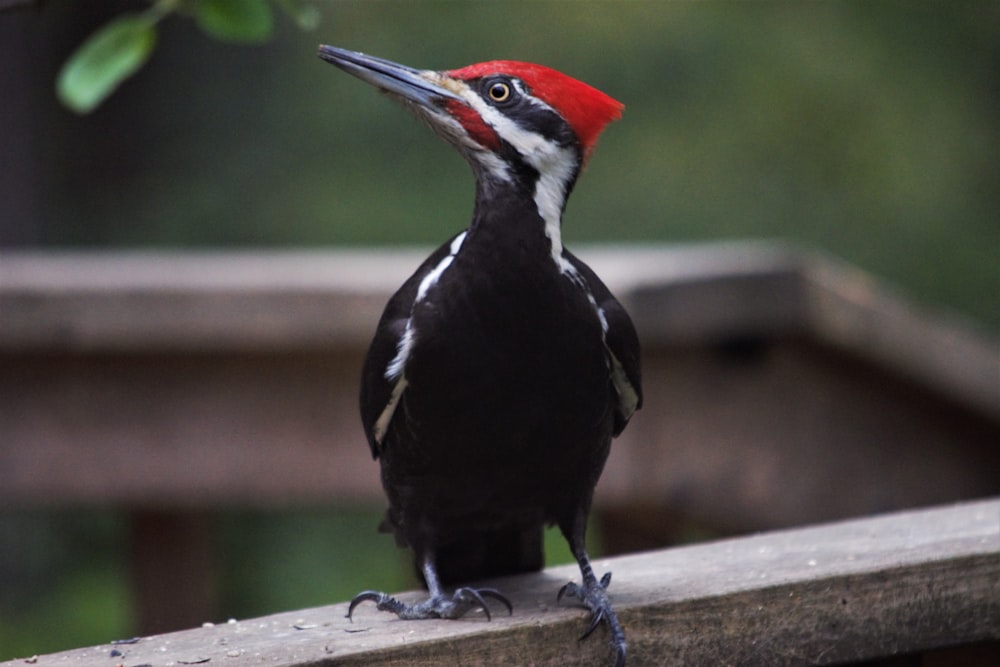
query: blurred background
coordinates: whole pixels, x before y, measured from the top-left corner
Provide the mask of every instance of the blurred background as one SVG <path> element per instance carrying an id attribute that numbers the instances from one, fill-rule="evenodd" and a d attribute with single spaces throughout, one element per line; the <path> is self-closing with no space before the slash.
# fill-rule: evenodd
<path id="1" fill-rule="evenodd" d="M 447 69 L 497 57 L 541 62 L 588 82 L 627 104 L 624 119 L 607 130 L 567 209 L 564 238 L 568 244 L 670 242 L 730 239 L 783 239 L 845 258 L 935 308 L 956 312 L 988 331 L 1000 331 L 1000 3 L 984 2 L 397 2 L 369 0 L 312 3 L 320 12 L 319 26 L 307 32 L 277 11 L 275 37 L 260 45 L 237 45 L 214 40 L 183 15 L 163 20 L 150 62 L 94 112 L 81 117 L 60 106 L 53 89 L 59 68 L 86 36 L 122 12 L 147 6 L 136 2 L 49 2 L 0 14 L 0 244 L 5 248 L 279 248 L 435 244 L 464 226 L 472 209 L 472 178 L 462 159 L 399 108 L 314 56 L 319 42 L 367 52 L 417 67 Z M 107 641 L 134 634 L 128 580 L 128 534 L 118 510 L 111 508 L 19 512 L 0 507 L 0 660 Z M 413 584 L 406 555 L 374 531 L 383 507 L 304 507 L 279 512 L 226 512 L 214 525 L 222 617 L 244 617 L 345 600 L 362 588 L 399 589 Z M 557 538 L 550 562 L 571 560 Z"/>

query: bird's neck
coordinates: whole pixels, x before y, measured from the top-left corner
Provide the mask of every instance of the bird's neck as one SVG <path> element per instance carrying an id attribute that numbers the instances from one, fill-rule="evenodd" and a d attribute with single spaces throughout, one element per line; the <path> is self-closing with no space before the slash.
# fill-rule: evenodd
<path id="1" fill-rule="evenodd" d="M 550 256 L 560 270 L 565 264 L 561 234 L 561 222 L 567 199 L 575 182 L 577 172 L 575 168 L 548 170 L 540 173 L 532 170 L 511 171 L 505 180 L 478 173 L 475 207 L 472 224 L 469 231 L 470 240 L 478 236 L 501 251 L 503 246 L 511 244 L 523 252 L 530 251 Z"/>

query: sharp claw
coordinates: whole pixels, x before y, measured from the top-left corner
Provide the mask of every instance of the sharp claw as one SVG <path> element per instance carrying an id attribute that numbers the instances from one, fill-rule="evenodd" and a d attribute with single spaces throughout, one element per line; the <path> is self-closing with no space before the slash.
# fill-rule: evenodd
<path id="1" fill-rule="evenodd" d="M 361 602 L 370 601 L 380 604 L 384 598 L 386 598 L 385 594 L 371 590 L 367 590 L 358 594 L 351 600 L 346 617 L 352 621 L 352 615 L 354 610 Z"/>
<path id="2" fill-rule="evenodd" d="M 464 587 L 456 590 L 450 599 L 439 596 L 415 605 L 406 604 L 385 593 L 369 590 L 359 593 L 351 600 L 346 617 L 350 620 L 356 607 L 366 601 L 374 602 L 378 610 L 391 612 L 401 619 L 408 620 L 434 618 L 459 619 L 472 609 L 478 608 L 482 610 L 488 620 L 492 620 L 492 615 L 485 598 L 497 600 L 507 608 L 510 615 L 513 611 L 511 602 L 495 589 L 477 589 Z"/>
<path id="3" fill-rule="evenodd" d="M 588 638 L 596 629 L 604 619 L 605 614 L 603 609 L 598 609 L 592 613 L 589 626 L 579 639 L 580 642 Z"/>
<path id="4" fill-rule="evenodd" d="M 512 616 L 512 605 L 508 599 L 497 590 L 486 588 L 482 589 L 466 588 L 460 588 L 455 593 L 456 597 L 462 596 L 467 599 L 471 598 L 484 613 L 488 621 L 492 619 L 491 612 L 484 598 L 490 598 L 499 601 L 508 609 L 508 613 Z"/>
<path id="5" fill-rule="evenodd" d="M 565 595 L 569 595 L 571 597 L 579 597 L 579 586 L 573 582 L 569 582 L 562 587 L 561 587 L 557 595 L 557 603 L 559 603 Z"/>
<path id="6" fill-rule="evenodd" d="M 490 598 L 498 601 L 505 606 L 508 610 L 509 615 L 512 615 L 513 611 L 512 603 L 510 602 L 508 598 L 495 589 L 481 589 L 478 591 L 481 596 Z"/>
<path id="7" fill-rule="evenodd" d="M 607 572 L 599 581 L 591 578 L 582 585 L 572 582 L 565 584 L 559 591 L 557 595 L 557 603 L 562 601 L 565 596 L 573 599 L 589 609 L 591 613 L 587 629 L 578 640 L 582 641 L 590 637 L 601 624 L 606 624 L 611 635 L 611 643 L 615 656 L 615 667 L 625 667 L 626 648 L 624 634 L 609 600 L 606 591 L 611 581 L 611 573 Z"/>
<path id="8" fill-rule="evenodd" d="M 620 644 L 615 646 L 616 656 L 615 667 L 625 667 L 626 661 L 626 648 L 624 644 Z"/>
<path id="9" fill-rule="evenodd" d="M 455 593 L 454 597 L 469 602 L 469 598 L 471 598 L 471 602 L 477 603 L 475 605 L 483 611 L 488 621 L 492 620 L 491 614 L 485 601 L 479 591 L 471 588 L 459 588 Z"/>

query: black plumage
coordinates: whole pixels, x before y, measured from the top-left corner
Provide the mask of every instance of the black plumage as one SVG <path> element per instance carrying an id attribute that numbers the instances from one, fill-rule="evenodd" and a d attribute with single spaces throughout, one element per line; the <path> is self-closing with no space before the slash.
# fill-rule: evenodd
<path id="1" fill-rule="evenodd" d="M 400 98 L 465 155 L 478 179 L 472 224 L 432 253 L 387 303 L 364 365 L 360 397 L 362 421 L 373 456 L 378 459 L 389 506 L 384 527 L 414 551 L 418 568 L 432 594 L 426 602 L 408 606 L 385 594 L 366 590 L 350 606 L 369 600 L 403 618 L 458 617 L 491 599 L 510 604 L 494 589 L 461 588 L 447 597 L 442 586 L 542 568 L 542 527 L 558 524 L 580 565 L 583 581 L 560 590 L 591 608 L 594 627 L 602 621 L 609 626 L 618 664 L 624 664 L 625 638 L 605 592 L 609 579 L 596 580 L 585 549 L 585 529 L 593 492 L 614 438 L 641 404 L 639 343 L 628 314 L 593 271 L 561 246 L 559 227 L 565 202 L 601 128 L 620 111 L 620 105 L 587 86 L 544 67 L 501 61 L 444 73 L 422 72 L 333 47 L 322 47 L 320 56 Z M 594 109 L 560 113 L 560 95 L 591 95 Z"/>

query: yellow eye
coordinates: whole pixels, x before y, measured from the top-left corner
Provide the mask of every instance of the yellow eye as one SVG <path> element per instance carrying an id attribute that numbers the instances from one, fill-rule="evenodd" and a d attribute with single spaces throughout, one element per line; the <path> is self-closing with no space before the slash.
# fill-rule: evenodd
<path id="1" fill-rule="evenodd" d="M 491 100 L 495 102 L 505 102 L 510 98 L 511 92 L 510 87 L 508 84 L 501 82 L 495 82 L 488 87 L 488 94 Z"/>

